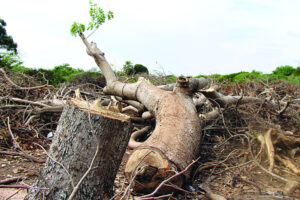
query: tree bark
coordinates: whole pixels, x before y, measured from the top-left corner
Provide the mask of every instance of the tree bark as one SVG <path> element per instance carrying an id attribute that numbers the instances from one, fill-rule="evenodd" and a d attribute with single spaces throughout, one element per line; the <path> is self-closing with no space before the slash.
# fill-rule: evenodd
<path id="1" fill-rule="evenodd" d="M 194 104 L 192 98 L 192 94 L 208 85 L 208 81 L 202 78 L 196 79 L 179 77 L 175 86 L 172 86 L 173 91 L 165 91 L 153 85 L 148 81 L 142 78 L 135 83 L 130 84 L 119 82 L 116 78 L 102 51 L 93 42 L 89 43 L 86 39 L 83 34 L 79 34 L 87 49 L 87 53 L 92 56 L 104 75 L 108 85 L 104 89 L 104 93 L 119 96 L 131 100 L 136 100 L 140 102 L 155 116 L 156 124 L 154 131 L 151 135 L 145 142 L 141 143 L 134 141 L 130 141 L 129 146 L 136 148 L 131 155 L 126 165 L 125 173 L 126 177 L 130 180 L 136 177 L 134 184 L 134 190 L 139 191 L 148 192 L 154 189 L 161 181 L 186 168 L 196 157 L 199 149 L 199 145 L 201 138 L 201 132 L 200 121 Z M 181 176 L 173 182 L 180 187 L 189 175 L 187 172 L 186 177 Z"/>
<path id="2" fill-rule="evenodd" d="M 99 147 L 99 151 L 95 158 L 90 172 L 81 183 L 77 192 L 73 199 L 94 199 L 109 199 L 113 194 L 113 186 L 115 177 L 128 143 L 131 131 L 131 124 L 128 117 L 121 120 L 113 119 L 96 114 L 100 112 L 95 111 L 91 105 L 90 110 L 90 119 L 87 109 L 83 109 L 82 106 L 75 106 L 71 104 L 66 106 L 62 114 L 50 149 L 49 154 L 53 159 L 48 158 L 41 175 L 35 184 L 34 188 L 49 188 L 45 190 L 41 189 L 30 189 L 26 199 L 49 199 L 53 200 L 60 199 L 67 199 L 73 191 L 74 185 L 76 185 L 88 169 L 96 152 L 96 148 Z"/>

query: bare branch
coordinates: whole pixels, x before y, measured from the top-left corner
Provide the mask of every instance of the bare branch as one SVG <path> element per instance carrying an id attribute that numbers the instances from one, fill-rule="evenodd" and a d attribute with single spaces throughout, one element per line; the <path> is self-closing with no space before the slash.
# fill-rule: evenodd
<path id="1" fill-rule="evenodd" d="M 38 90 L 54 89 L 54 86 L 50 85 L 46 85 L 48 84 L 40 86 L 28 87 L 21 87 L 14 83 L 7 75 L 3 68 L 0 68 L 0 72 L 2 73 L 4 77 L 10 84 L 18 89 L 23 90 L 33 90 L 40 89 Z"/>

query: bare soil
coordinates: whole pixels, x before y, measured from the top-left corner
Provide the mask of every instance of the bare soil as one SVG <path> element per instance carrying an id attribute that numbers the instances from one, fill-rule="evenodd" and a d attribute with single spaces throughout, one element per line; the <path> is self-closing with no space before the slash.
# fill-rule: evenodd
<path id="1" fill-rule="evenodd" d="M 229 150 L 228 159 L 221 164 L 217 165 L 216 162 L 208 162 L 208 157 L 214 158 L 220 154 L 219 149 L 215 151 L 211 151 L 212 145 L 203 144 L 201 155 L 202 157 L 194 168 L 195 176 L 192 185 L 196 192 L 192 194 L 184 193 L 178 193 L 173 196 L 176 199 L 206 199 L 205 194 L 199 187 L 202 183 L 206 182 L 214 193 L 230 199 L 300 199 L 300 188 L 296 190 L 292 197 L 285 197 L 282 193 L 285 183 L 276 179 L 262 171 L 258 166 L 253 163 L 246 163 L 249 158 L 249 154 L 245 149 L 243 142 L 236 140 L 222 148 L 222 154 L 226 154 Z M 18 186 L 31 186 L 37 180 L 39 173 L 44 164 L 34 163 L 21 156 L 13 156 L 0 154 L 0 180 L 4 180 L 8 178 L 16 177 L 20 177 L 24 180 L 7 185 L 9 186 L 16 186 L 16 188 L 0 188 L 0 200 L 5 199 L 23 199 L 27 193 L 25 188 L 18 188 Z M 125 154 L 115 181 L 115 185 L 114 189 L 116 194 L 121 193 L 115 198 L 120 200 L 123 191 L 127 188 L 128 184 L 123 173 L 125 165 L 131 150 L 127 150 Z M 296 176 L 286 168 L 278 164 L 274 169 L 274 173 L 292 179 Z M 26 152 L 30 155 L 40 159 L 45 159 L 47 155 L 42 150 L 31 150 Z M 268 161 L 265 155 L 261 158 L 261 164 L 267 168 Z M 297 156 L 294 161 L 299 168 L 300 165 L 300 156 Z M 131 194 L 129 199 L 134 199 L 135 195 Z"/>

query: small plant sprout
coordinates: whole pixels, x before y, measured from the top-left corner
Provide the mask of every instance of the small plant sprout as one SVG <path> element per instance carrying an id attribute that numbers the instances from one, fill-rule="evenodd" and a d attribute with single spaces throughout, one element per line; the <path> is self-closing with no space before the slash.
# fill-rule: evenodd
<path id="1" fill-rule="evenodd" d="M 76 22 L 73 23 L 70 31 L 73 36 L 77 36 L 77 34 L 83 33 L 87 30 L 92 31 L 87 37 L 87 38 L 91 36 L 106 20 L 110 20 L 113 19 L 114 15 L 115 14 L 111 11 L 107 11 L 109 12 L 105 13 L 104 10 L 91 0 L 89 2 L 90 6 L 90 10 L 89 13 L 91 17 L 91 20 L 88 25 L 86 30 L 86 26 L 83 24 Z"/>

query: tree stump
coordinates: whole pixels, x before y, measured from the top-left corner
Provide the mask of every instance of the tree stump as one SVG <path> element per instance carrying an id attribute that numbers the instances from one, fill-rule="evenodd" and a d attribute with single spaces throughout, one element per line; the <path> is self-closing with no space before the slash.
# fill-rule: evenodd
<path id="1" fill-rule="evenodd" d="M 33 189 L 30 189 L 25 199 L 49 199 L 53 200 L 60 199 L 67 199 L 73 191 L 73 187 L 77 184 L 89 167 L 95 154 L 97 145 L 99 147 L 99 151 L 95 158 L 92 169 L 80 185 L 79 189 L 73 199 L 98 200 L 109 199 L 113 194 L 113 186 L 115 177 L 129 141 L 131 130 L 130 118 L 119 113 L 115 113 L 93 105 L 90 106 L 90 121 L 89 116 L 88 107 L 86 102 L 73 99 L 70 103 L 70 105 L 66 105 L 62 114 L 50 148 L 49 154 L 56 162 L 48 157 L 47 161 L 39 179 L 35 184 Z"/>

